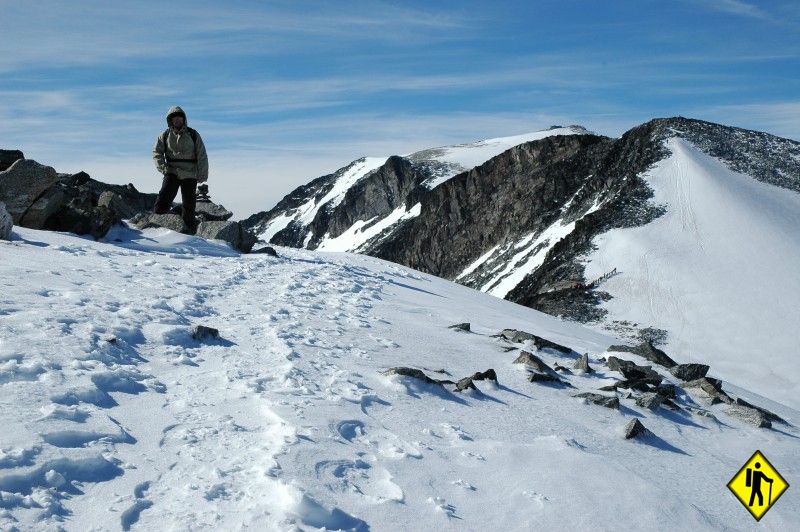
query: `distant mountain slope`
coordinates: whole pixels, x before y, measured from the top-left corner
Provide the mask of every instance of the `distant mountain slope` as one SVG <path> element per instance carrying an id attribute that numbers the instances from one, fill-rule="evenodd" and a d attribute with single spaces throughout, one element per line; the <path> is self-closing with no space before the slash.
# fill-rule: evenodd
<path id="1" fill-rule="evenodd" d="M 337 204 L 318 201 L 327 191 L 293 194 L 299 204 L 314 204 L 315 216 L 310 223 L 282 205 L 248 220 L 266 238 L 277 221 L 286 227 L 271 236 L 272 243 L 315 249 L 360 252 L 391 260 L 551 314 L 610 328 L 631 339 L 645 337 L 674 347 L 681 359 L 729 360 L 731 379 L 740 362 L 779 375 L 788 359 L 785 354 L 790 335 L 783 327 L 798 316 L 792 307 L 771 303 L 779 294 L 771 289 L 760 289 L 760 281 L 784 288 L 788 301 L 800 300 L 800 290 L 791 271 L 800 269 L 795 250 L 798 236 L 796 201 L 800 189 L 800 143 L 766 134 L 685 118 L 654 119 L 613 140 L 576 128 L 515 145 L 473 168 L 455 175 L 433 173 L 460 158 L 462 166 L 476 162 L 453 149 L 427 150 L 407 157 L 391 156 L 384 164 L 360 174 Z M 690 243 L 694 251 L 681 259 L 717 273 L 717 282 L 702 286 L 709 291 L 727 291 L 745 280 L 758 304 L 732 307 L 737 316 L 714 330 L 721 335 L 745 330 L 734 324 L 769 319 L 773 325 L 748 335 L 750 350 L 758 340 L 764 359 L 725 348 L 697 332 L 681 339 L 688 319 L 703 324 L 709 317 L 676 307 L 671 299 L 661 300 L 654 294 L 681 293 L 689 285 L 676 273 L 664 274 L 659 287 L 640 287 L 635 296 L 618 286 L 641 276 L 644 266 L 673 273 L 685 265 L 654 264 L 655 256 L 664 262 L 663 254 L 637 255 L 637 248 L 621 246 L 594 254 L 608 233 L 636 227 L 644 249 L 658 249 L 666 244 L 658 229 L 676 216 L 688 225 L 668 225 L 674 232 L 694 231 L 715 236 L 714 246 L 701 240 Z M 692 194 L 693 173 L 713 163 L 740 178 L 714 177 L 719 186 L 704 188 L 702 210 L 736 214 L 724 226 L 702 227 L 711 219 L 695 215 L 683 195 Z M 772 206 L 774 194 L 781 196 L 782 229 L 768 238 L 737 226 L 767 228 L 776 215 Z M 656 197 L 649 173 L 658 168 L 670 175 L 661 180 L 681 184 L 671 194 Z M 746 208 L 740 207 L 725 189 L 739 178 L 753 185 Z M 710 313 L 726 314 L 714 305 L 731 305 L 729 298 L 709 293 L 703 304 Z M 673 318 L 665 319 L 664 312 L 646 311 L 640 302 L 643 293 L 650 293 L 652 308 L 673 308 Z M 690 154 L 703 154 L 707 162 L 698 166 L 685 159 Z M 748 261 L 749 250 L 763 250 L 762 259 Z M 316 181 L 332 188 L 338 180 L 329 176 Z M 690 164 L 682 176 L 667 170 Z M 478 143 L 469 146 L 466 153 L 479 154 Z M 733 243 L 723 232 L 726 228 L 739 239 Z M 793 393 L 795 384 L 786 383 L 785 394 Z M 735 268 L 746 268 L 751 274 L 735 274 Z M 422 164 L 424 156 L 437 163 Z M 346 168 L 334 175 L 347 176 Z M 637 270 L 631 261 L 641 261 Z"/>

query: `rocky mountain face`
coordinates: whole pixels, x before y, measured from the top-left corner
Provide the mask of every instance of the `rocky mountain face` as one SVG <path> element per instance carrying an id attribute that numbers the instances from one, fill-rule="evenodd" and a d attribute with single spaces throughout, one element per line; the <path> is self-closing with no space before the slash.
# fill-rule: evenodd
<path id="1" fill-rule="evenodd" d="M 254 215 L 242 222 L 271 243 L 302 248 L 356 251 L 406 265 L 551 314 L 586 322 L 602 318 L 604 312 L 597 304 L 610 296 L 601 289 L 601 282 L 616 273 L 612 270 L 598 279 L 585 279 L 582 258 L 593 249 L 592 239 L 612 229 L 645 225 L 663 214 L 667 206 L 653 203 L 651 190 L 641 175 L 670 154 L 663 142 L 670 137 L 681 137 L 740 173 L 779 187 L 800 191 L 800 143 L 766 134 L 685 118 L 657 119 L 634 128 L 617 139 L 596 135 L 575 127 L 514 146 L 465 171 L 448 176 L 448 161 L 436 160 L 447 148 L 428 150 L 406 157 L 394 156 L 359 177 L 330 201 L 331 193 L 358 162 L 295 190 L 271 210 Z M 658 340 L 658 331 L 645 331 L 651 340 Z"/>

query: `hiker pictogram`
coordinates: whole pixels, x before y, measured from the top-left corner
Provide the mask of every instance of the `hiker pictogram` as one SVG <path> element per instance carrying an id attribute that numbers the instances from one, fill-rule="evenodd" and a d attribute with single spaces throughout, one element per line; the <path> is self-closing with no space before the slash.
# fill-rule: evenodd
<path id="1" fill-rule="evenodd" d="M 728 487 L 758 522 L 785 491 L 790 486 L 760 451 L 756 451 L 729 482 Z"/>

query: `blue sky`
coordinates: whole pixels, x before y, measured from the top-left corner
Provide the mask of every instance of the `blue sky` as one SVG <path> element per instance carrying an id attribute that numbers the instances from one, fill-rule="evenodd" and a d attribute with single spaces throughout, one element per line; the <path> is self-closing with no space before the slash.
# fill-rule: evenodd
<path id="1" fill-rule="evenodd" d="M 210 153 L 212 195 L 241 217 L 269 208 L 294 187 L 333 171 L 359 156 L 401 154 L 433 146 L 529 132 L 557 124 L 580 124 L 600 134 L 615 135 L 654 117 L 684 115 L 800 139 L 800 1 L 682 0 L 431 2 L 180 1 L 160 2 L 43 1 L 25 2 L 0 0 L 0 148 L 21 148 L 28 156 L 66 173 L 83 169 L 104 182 L 133 183 L 142 191 L 155 191 L 160 183 L 149 156 L 156 136 L 165 128 L 164 113 L 172 104 L 185 107 L 191 124 L 203 135 Z"/>

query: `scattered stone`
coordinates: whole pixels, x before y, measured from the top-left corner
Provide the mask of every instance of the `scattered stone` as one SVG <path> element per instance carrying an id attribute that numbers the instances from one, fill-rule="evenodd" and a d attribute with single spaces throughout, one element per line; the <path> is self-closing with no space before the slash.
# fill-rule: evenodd
<path id="1" fill-rule="evenodd" d="M 394 367 L 383 372 L 384 375 L 397 375 L 409 377 L 417 379 L 429 384 L 442 385 L 442 382 L 429 377 L 422 371 L 418 369 L 406 367 Z"/>
<path id="2" fill-rule="evenodd" d="M 752 425 L 762 428 L 771 428 L 772 424 L 770 420 L 765 413 L 757 409 L 738 404 L 734 404 L 730 408 L 726 410 L 726 413 L 743 421 Z"/>
<path id="3" fill-rule="evenodd" d="M 45 221 L 40 218 L 42 214 L 49 212 L 52 208 L 48 203 L 44 202 L 37 205 L 35 212 L 31 214 L 30 223 L 42 223 L 34 226 L 24 224 L 23 220 L 31 207 L 47 193 L 58 181 L 58 175 L 52 167 L 42 165 L 33 160 L 19 159 L 8 168 L 0 173 L 0 201 L 5 203 L 6 209 L 11 216 L 14 224 L 35 229 L 42 229 Z M 50 200 L 58 198 L 49 197 Z"/>
<path id="4" fill-rule="evenodd" d="M 0 150 L 0 172 L 6 170 L 18 160 L 20 159 L 24 159 L 24 155 L 22 151 L 16 150 Z"/>
<path id="5" fill-rule="evenodd" d="M 771 421 L 780 423 L 785 425 L 789 425 L 784 419 L 770 411 L 766 409 L 752 404 L 738 397 L 735 400 L 735 404 L 757 410 L 762 413 Z"/>
<path id="6" fill-rule="evenodd" d="M 606 351 L 627 352 L 636 354 L 652 362 L 668 368 L 675 366 L 676 362 L 669 357 L 666 353 L 654 345 L 651 340 L 646 340 L 637 346 L 619 345 L 612 345 Z"/>
<path id="7" fill-rule="evenodd" d="M 460 392 L 469 389 L 473 389 L 478 390 L 474 383 L 472 377 L 466 377 L 461 379 L 456 383 L 456 387 L 455 391 Z"/>
<path id="8" fill-rule="evenodd" d="M 608 356 L 608 367 L 613 370 L 621 373 L 628 381 L 642 381 L 657 386 L 663 380 L 662 376 L 655 371 L 649 366 L 640 366 L 631 361 L 617 358 L 613 356 Z"/>
<path id="9" fill-rule="evenodd" d="M 647 429 L 639 420 L 638 418 L 634 418 L 630 421 L 629 421 L 625 427 L 625 439 L 630 439 L 640 437 L 644 437 L 652 435 L 652 432 Z"/>
<path id="10" fill-rule="evenodd" d="M 277 257 L 278 255 L 275 249 L 269 246 L 266 246 L 253 251 L 252 249 L 251 254 L 265 254 L 270 256 Z"/>
<path id="11" fill-rule="evenodd" d="M 549 348 L 568 354 L 573 352 L 573 350 L 567 347 L 548 340 L 530 333 L 523 331 L 519 331 L 515 329 L 505 329 L 498 334 L 500 336 L 514 343 L 521 343 L 530 340 L 532 341 L 537 349 Z"/>
<path id="12" fill-rule="evenodd" d="M 164 214 L 142 213 L 130 220 L 133 225 L 139 229 L 156 228 L 164 228 L 179 232 L 187 230 L 183 220 L 179 215 L 173 214 Z"/>
<path id="13" fill-rule="evenodd" d="M 636 401 L 637 406 L 653 410 L 657 409 L 663 401 L 663 397 L 656 393 L 649 392 L 641 395 Z"/>
<path id="14" fill-rule="evenodd" d="M 0 201 L 0 240 L 11 240 L 11 233 L 13 226 L 13 220 L 11 216 L 6 209 L 4 203 Z"/>
<path id="15" fill-rule="evenodd" d="M 709 369 L 708 365 L 693 363 L 675 365 L 669 369 L 670 373 L 676 377 L 684 381 L 690 381 L 705 377 Z"/>
<path id="16" fill-rule="evenodd" d="M 618 385 L 618 383 L 614 383 L 614 384 L 603 386 L 597 389 L 600 391 L 617 391 Z"/>
<path id="17" fill-rule="evenodd" d="M 585 392 L 573 396 L 573 397 L 586 399 L 588 402 L 608 408 L 617 409 L 619 408 L 619 398 L 616 396 L 607 396 L 589 392 Z"/>
<path id="18" fill-rule="evenodd" d="M 505 329 L 499 333 L 499 336 L 504 338 L 509 341 L 515 343 L 521 343 L 528 340 L 532 340 L 537 337 L 534 335 L 523 331 L 519 331 L 515 329 Z"/>
<path id="19" fill-rule="evenodd" d="M 649 392 L 655 390 L 656 386 L 649 381 L 644 379 L 627 379 L 620 381 L 616 384 L 617 388 L 621 388 L 626 389 L 635 390 L 643 392 Z"/>
<path id="20" fill-rule="evenodd" d="M 571 375 L 572 373 L 569 369 L 556 363 L 554 366 L 554 370 L 559 373 L 565 374 L 569 374 Z"/>
<path id="21" fill-rule="evenodd" d="M 674 384 L 668 383 L 661 383 L 656 389 L 656 393 L 657 393 L 664 398 L 673 399 L 676 397 L 676 388 Z"/>
<path id="22" fill-rule="evenodd" d="M 243 253 L 249 253 L 253 246 L 257 241 L 257 237 L 247 230 L 243 228 L 239 222 L 225 221 L 204 221 L 199 223 L 196 234 L 202 238 L 211 239 L 222 240 L 228 243 L 233 247 Z"/>
<path id="23" fill-rule="evenodd" d="M 196 213 L 199 218 L 204 221 L 227 221 L 233 216 L 233 212 L 229 211 L 223 206 L 214 203 L 210 201 L 198 201 L 196 203 Z"/>
<path id="24" fill-rule="evenodd" d="M 455 324 L 447 327 L 450 329 L 458 330 L 462 331 L 469 332 L 471 331 L 471 324 L 466 322 L 464 323 Z"/>
<path id="25" fill-rule="evenodd" d="M 524 364 L 531 367 L 540 372 L 551 373 L 554 371 L 537 356 L 527 351 L 522 351 L 518 357 L 512 362 L 515 364 Z"/>
<path id="26" fill-rule="evenodd" d="M 195 325 L 192 330 L 192 338 L 198 341 L 202 341 L 206 339 L 219 339 L 219 332 L 217 329 L 200 325 Z"/>
<path id="27" fill-rule="evenodd" d="M 701 390 L 710 398 L 712 404 L 724 403 L 728 404 L 732 404 L 733 402 L 732 398 L 723 391 L 720 380 L 707 377 L 701 377 L 701 378 L 686 382 L 683 385 L 684 388 L 691 389 L 699 388 Z"/>
<path id="28" fill-rule="evenodd" d="M 497 375 L 494 369 L 490 368 L 483 372 L 476 372 L 471 378 L 474 380 L 490 380 L 498 382 Z"/>
<path id="29" fill-rule="evenodd" d="M 567 383 L 558 377 L 554 375 L 537 372 L 532 372 L 528 377 L 529 382 L 552 382 L 571 387 L 571 384 Z"/>
<path id="30" fill-rule="evenodd" d="M 573 369 L 580 370 L 586 373 L 592 373 L 593 369 L 589 366 L 589 362 L 588 353 L 584 353 L 578 361 L 574 364 Z"/>

